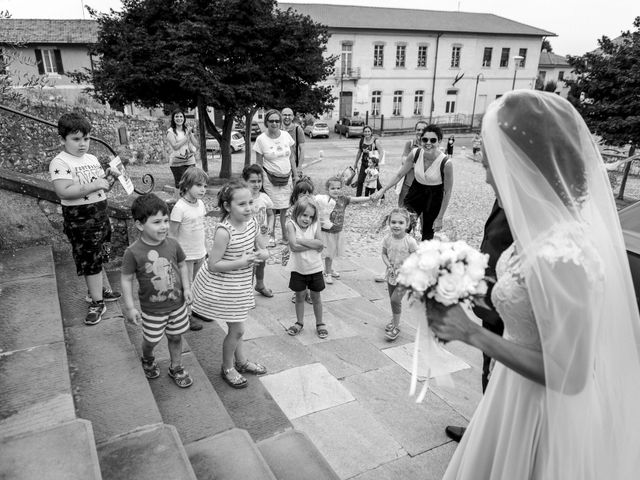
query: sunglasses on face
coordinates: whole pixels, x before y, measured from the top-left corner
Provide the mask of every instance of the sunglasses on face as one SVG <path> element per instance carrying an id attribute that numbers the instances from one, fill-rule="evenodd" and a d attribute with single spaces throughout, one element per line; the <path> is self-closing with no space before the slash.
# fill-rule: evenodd
<path id="1" fill-rule="evenodd" d="M 438 139 L 433 137 L 429 138 L 430 137 L 425 137 L 421 138 L 422 143 L 430 143 L 434 144 L 438 142 Z"/>
<path id="2" fill-rule="evenodd" d="M 268 119 L 267 121 L 270 123 L 279 123 L 282 121 L 279 119 Z"/>

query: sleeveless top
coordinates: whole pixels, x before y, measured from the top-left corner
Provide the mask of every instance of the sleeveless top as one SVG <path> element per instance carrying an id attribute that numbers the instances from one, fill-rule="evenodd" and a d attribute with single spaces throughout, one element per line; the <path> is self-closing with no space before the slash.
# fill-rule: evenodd
<path id="1" fill-rule="evenodd" d="M 289 270 L 303 275 L 307 275 L 323 271 L 323 263 L 321 255 L 317 250 L 308 249 L 303 251 L 291 251 L 289 265 Z M 298 239 L 311 240 L 315 238 L 317 230 L 319 227 L 319 222 L 316 221 L 304 230 L 299 227 L 295 221 L 289 220 L 293 224 L 297 240 Z"/>
<path id="2" fill-rule="evenodd" d="M 441 152 L 425 172 L 424 166 L 424 159 L 423 161 L 424 150 L 420 149 L 418 157 L 414 165 L 415 180 L 422 185 L 434 186 L 443 184 L 443 181 L 440 168 L 442 161 L 447 157 Z"/>

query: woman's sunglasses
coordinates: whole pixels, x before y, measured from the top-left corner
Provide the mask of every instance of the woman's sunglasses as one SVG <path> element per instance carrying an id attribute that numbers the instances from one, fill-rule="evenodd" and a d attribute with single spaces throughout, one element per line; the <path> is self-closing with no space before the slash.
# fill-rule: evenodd
<path id="1" fill-rule="evenodd" d="M 279 119 L 267 119 L 268 123 L 279 123 L 282 121 Z"/>
<path id="2" fill-rule="evenodd" d="M 421 138 L 422 143 L 430 143 L 434 144 L 438 142 L 438 139 L 433 137 L 429 138 L 430 137 L 425 137 Z"/>

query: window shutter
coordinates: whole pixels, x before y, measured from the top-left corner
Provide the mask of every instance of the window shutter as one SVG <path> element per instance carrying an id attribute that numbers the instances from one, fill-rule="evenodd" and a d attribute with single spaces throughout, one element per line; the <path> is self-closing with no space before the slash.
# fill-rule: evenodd
<path id="1" fill-rule="evenodd" d="M 37 63 L 38 71 L 39 74 L 44 74 L 45 72 L 43 61 L 42 54 L 40 49 L 35 49 L 36 63 Z"/>
<path id="2" fill-rule="evenodd" d="M 64 71 L 62 62 L 61 53 L 59 49 L 55 49 L 54 52 L 55 59 L 56 63 L 56 69 L 58 74 L 64 74 Z"/>

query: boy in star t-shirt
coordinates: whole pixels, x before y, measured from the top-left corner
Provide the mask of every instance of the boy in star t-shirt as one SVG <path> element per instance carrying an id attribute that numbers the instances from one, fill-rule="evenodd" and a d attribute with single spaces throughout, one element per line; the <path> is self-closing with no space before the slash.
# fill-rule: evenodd
<path id="1" fill-rule="evenodd" d="M 87 153 L 90 142 L 91 125 L 86 118 L 76 113 L 69 113 L 61 116 L 58 122 L 58 131 L 63 143 L 63 149 L 50 163 L 49 170 L 55 191 L 61 202 L 64 221 L 64 231 L 72 246 L 72 252 L 78 275 L 84 277 L 88 290 L 87 301 L 90 301 L 88 313 L 84 321 L 86 325 L 95 325 L 101 321 L 102 316 L 106 311 L 105 301 L 114 301 L 121 297 L 120 293 L 103 288 L 102 266 L 108 259 L 110 245 L 111 227 L 107 211 L 106 193 L 113 185 L 113 177 L 118 175 L 109 169 L 105 172 L 96 157 Z"/>

